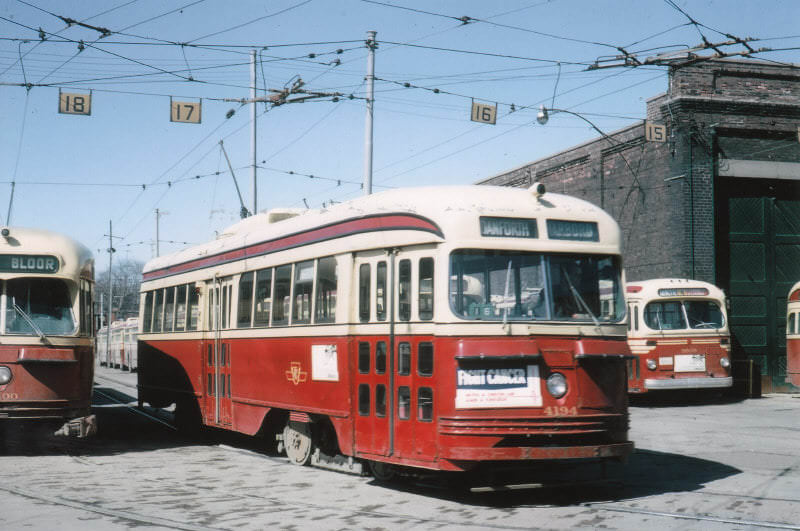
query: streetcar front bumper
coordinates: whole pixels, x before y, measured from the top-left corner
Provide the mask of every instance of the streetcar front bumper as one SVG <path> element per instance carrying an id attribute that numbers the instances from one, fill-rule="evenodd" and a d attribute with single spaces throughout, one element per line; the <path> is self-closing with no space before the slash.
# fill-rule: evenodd
<path id="1" fill-rule="evenodd" d="M 651 390 L 697 389 L 710 389 L 727 388 L 733 385 L 733 377 L 685 377 L 683 378 L 655 379 L 645 379 L 644 384 L 646 389 Z"/>

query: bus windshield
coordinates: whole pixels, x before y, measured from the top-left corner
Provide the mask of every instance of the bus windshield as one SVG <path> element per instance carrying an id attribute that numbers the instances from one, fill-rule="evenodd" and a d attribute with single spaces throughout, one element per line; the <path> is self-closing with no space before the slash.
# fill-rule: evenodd
<path id="1" fill-rule="evenodd" d="M 609 255 L 583 255 L 482 250 L 459 250 L 452 253 L 450 263 L 450 287 L 449 298 L 452 309 L 460 317 L 479 320 L 585 321 L 599 323 L 617 323 L 625 317 L 625 308 L 620 279 L 620 262 L 618 257 Z"/>
<path id="2" fill-rule="evenodd" d="M 72 305 L 68 287 L 64 281 L 58 279 L 36 278 L 17 278 L 6 281 L 5 286 L 5 326 L 4 333 L 9 334 L 38 335 L 40 332 L 47 335 L 71 335 L 77 332 L 76 321 L 73 314 Z"/>
<path id="3" fill-rule="evenodd" d="M 647 304 L 644 311 L 644 320 L 646 325 L 653 330 L 678 330 L 690 328 L 695 329 L 715 329 L 722 328 L 724 324 L 724 317 L 719 305 L 715 301 L 707 300 L 686 300 L 684 301 L 657 301 Z"/>

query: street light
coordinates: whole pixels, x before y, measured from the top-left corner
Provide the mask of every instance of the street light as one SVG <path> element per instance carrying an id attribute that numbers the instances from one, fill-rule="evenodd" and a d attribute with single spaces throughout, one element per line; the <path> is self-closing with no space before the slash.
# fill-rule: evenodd
<path id="1" fill-rule="evenodd" d="M 610 141 L 620 143 L 620 142 L 611 138 L 601 130 L 592 122 L 580 114 L 568 110 L 551 108 L 547 108 L 543 105 L 541 105 L 537 114 L 537 122 L 541 125 L 545 125 L 549 120 L 549 116 L 550 112 L 555 113 L 561 112 L 562 113 L 566 113 L 579 118 L 588 124 L 603 137 Z"/>

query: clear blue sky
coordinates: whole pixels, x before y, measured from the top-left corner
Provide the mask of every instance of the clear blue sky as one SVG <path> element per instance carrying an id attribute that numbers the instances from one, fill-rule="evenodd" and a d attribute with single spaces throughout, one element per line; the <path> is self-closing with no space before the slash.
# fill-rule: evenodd
<path id="1" fill-rule="evenodd" d="M 127 0 L 104 1 L 2 0 L 0 7 L 0 218 L 6 219 L 12 180 L 17 182 L 10 224 L 59 230 L 78 239 L 94 250 L 99 269 L 106 269 L 108 224 L 113 220 L 117 258 L 149 259 L 154 253 L 155 208 L 165 212 L 160 221 L 161 253 L 207 240 L 238 219 L 239 202 L 218 143 L 223 139 L 246 203 L 250 208 L 250 109 L 222 99 L 249 97 L 249 50 L 258 49 L 258 90 L 279 89 L 300 75 L 306 90 L 355 96 L 258 109 L 259 208 L 316 206 L 361 195 L 364 159 L 366 33 L 377 30 L 374 142 L 374 191 L 401 186 L 472 183 L 596 136 L 587 123 L 567 114 L 556 115 L 545 127 L 535 123 L 539 104 L 578 112 L 607 132 L 642 120 L 647 99 L 666 90 L 665 67 L 585 69 L 597 60 L 618 54 L 617 46 L 645 57 L 698 45 L 704 36 L 713 43 L 729 40 L 724 34 L 759 39 L 750 46 L 787 49 L 757 54 L 760 59 L 798 63 L 800 5 L 797 1 L 629 0 L 533 0 L 479 1 L 363 0 L 185 1 Z M 58 91 L 92 92 L 92 116 L 58 114 Z M 202 125 L 169 122 L 169 100 L 203 101 Z M 469 121 L 471 99 L 499 104 L 497 125 L 483 125 Z M 722 48 L 729 53 L 745 49 L 739 44 Z M 92 26 L 66 25 L 64 17 Z M 112 33 L 100 39 L 102 28 Z"/>

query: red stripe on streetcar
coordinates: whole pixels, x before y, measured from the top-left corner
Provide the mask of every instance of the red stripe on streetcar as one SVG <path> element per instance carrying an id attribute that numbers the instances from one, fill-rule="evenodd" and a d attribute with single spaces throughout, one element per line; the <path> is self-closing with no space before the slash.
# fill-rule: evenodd
<path id="1" fill-rule="evenodd" d="M 143 280 L 152 280 L 233 261 L 259 256 L 310 244 L 366 232 L 389 230 L 421 230 L 443 237 L 441 229 L 431 220 L 411 214 L 387 214 L 347 220 L 244 247 L 148 272 L 143 274 Z"/>

